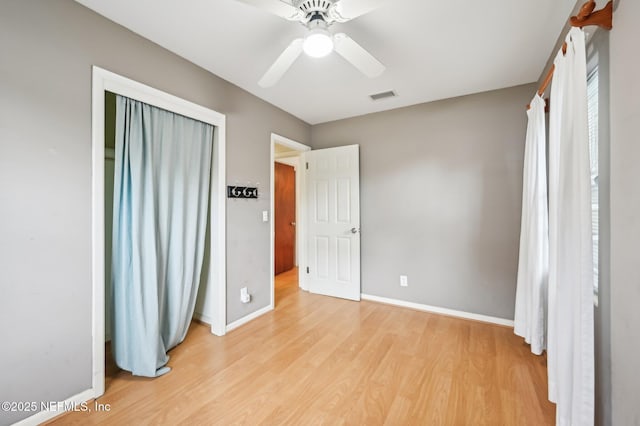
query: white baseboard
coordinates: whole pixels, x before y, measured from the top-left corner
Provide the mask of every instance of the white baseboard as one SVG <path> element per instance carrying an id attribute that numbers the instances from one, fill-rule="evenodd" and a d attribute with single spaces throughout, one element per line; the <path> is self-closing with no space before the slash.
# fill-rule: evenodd
<path id="1" fill-rule="evenodd" d="M 381 303 L 408 308 L 421 311 L 439 314 L 489 323 L 510 327 L 514 327 L 514 321 L 512 320 L 461 311 L 451 309 L 428 305 L 371 295 L 361 294 L 362 300 L 366 300 Z"/>
<path id="2" fill-rule="evenodd" d="M 202 313 L 195 312 L 194 311 L 193 318 L 206 324 L 211 325 L 213 324 L 213 318 L 208 315 Z"/>
<path id="3" fill-rule="evenodd" d="M 62 407 L 60 411 L 41 411 L 31 416 L 14 423 L 14 426 L 35 426 L 40 424 L 57 416 L 64 414 Z M 61 407 L 80 406 L 80 405 L 95 398 L 95 393 L 93 389 L 89 389 L 67 399 L 64 401 L 59 402 L 58 406 Z M 89 408 L 93 405 L 89 404 Z"/>
<path id="4" fill-rule="evenodd" d="M 237 328 L 267 313 L 268 312 L 273 310 L 273 305 L 269 305 L 256 311 L 227 325 L 226 328 L 226 333 Z"/>

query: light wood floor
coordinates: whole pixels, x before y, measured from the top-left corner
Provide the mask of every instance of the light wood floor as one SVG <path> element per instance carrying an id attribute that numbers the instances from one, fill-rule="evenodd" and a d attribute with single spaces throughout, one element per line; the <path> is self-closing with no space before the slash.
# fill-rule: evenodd
<path id="1" fill-rule="evenodd" d="M 156 379 L 134 377 L 111 366 L 107 368 L 106 393 L 97 402 L 110 405 L 111 412 L 68 413 L 53 420 L 50 424 L 61 425 L 125 424 L 172 425 L 286 424 L 299 425 L 545 425 L 554 423 L 555 407 L 547 401 L 545 358 L 532 355 L 526 345 L 509 328 L 447 317 L 369 302 L 354 302 L 309 294 L 298 290 L 295 270 L 277 276 L 275 310 L 222 337 L 211 335 L 207 326 L 193 322 L 185 342 L 170 352 L 171 373 Z"/>

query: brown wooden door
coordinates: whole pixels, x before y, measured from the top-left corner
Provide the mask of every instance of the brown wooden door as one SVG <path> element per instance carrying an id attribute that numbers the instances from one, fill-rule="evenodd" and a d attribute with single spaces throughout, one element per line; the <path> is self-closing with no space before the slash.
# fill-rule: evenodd
<path id="1" fill-rule="evenodd" d="M 274 185 L 274 206 L 275 210 L 274 214 L 275 226 L 275 254 L 274 258 L 275 275 L 291 269 L 295 266 L 295 243 L 296 231 L 295 224 L 296 212 L 295 189 L 295 169 L 291 166 L 275 162 Z"/>

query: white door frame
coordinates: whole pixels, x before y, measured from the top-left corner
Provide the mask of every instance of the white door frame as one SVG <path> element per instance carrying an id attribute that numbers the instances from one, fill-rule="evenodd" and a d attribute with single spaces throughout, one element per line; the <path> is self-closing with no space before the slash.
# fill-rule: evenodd
<path id="1" fill-rule="evenodd" d="M 271 137 L 270 189 L 270 216 L 271 220 L 270 233 L 270 279 L 271 301 L 270 305 L 272 309 L 275 307 L 275 288 L 274 277 L 275 271 L 274 262 L 275 222 L 274 211 L 275 187 L 274 180 L 275 144 L 283 145 L 301 153 L 311 150 L 311 147 L 272 132 Z M 296 186 L 299 190 L 296 199 L 296 247 L 297 253 L 299 286 L 305 290 L 307 289 L 303 265 L 306 265 L 306 244 L 299 244 L 306 240 L 306 224 L 305 220 L 306 206 L 306 201 L 304 174 L 301 170 L 305 160 L 301 157 L 300 166 L 296 174 Z"/>
<path id="2" fill-rule="evenodd" d="M 93 353 L 92 380 L 93 399 L 101 396 L 104 392 L 105 373 L 104 368 L 105 352 L 105 311 L 104 282 L 105 276 L 104 253 L 104 162 L 105 90 L 127 97 L 210 124 L 215 126 L 211 180 L 210 218 L 211 224 L 211 261 L 210 274 L 208 283 L 212 286 L 211 302 L 215 309 L 211 329 L 215 335 L 224 335 L 226 326 L 226 265 L 225 252 L 226 248 L 225 165 L 226 121 L 225 115 L 108 71 L 94 65 L 92 83 L 92 332 Z"/>

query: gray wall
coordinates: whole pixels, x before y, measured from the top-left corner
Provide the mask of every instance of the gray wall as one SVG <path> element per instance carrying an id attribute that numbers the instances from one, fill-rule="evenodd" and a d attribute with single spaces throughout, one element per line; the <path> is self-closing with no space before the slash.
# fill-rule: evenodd
<path id="1" fill-rule="evenodd" d="M 226 114 L 227 118 L 227 180 L 260 182 L 263 195 L 257 202 L 229 203 L 227 209 L 228 322 L 269 304 L 269 224 L 261 222 L 261 210 L 269 209 L 270 132 L 275 132 L 307 144 L 311 127 L 303 122 L 70 0 L 1 0 L 0 5 L 0 291 L 0 342 L 0 401 L 61 400 L 91 387 L 91 65 L 96 65 Z M 239 300 L 239 288 L 245 284 L 253 294 L 252 304 L 242 305 Z M 9 424 L 27 415 L 0 412 L 0 424 Z"/>
<path id="2" fill-rule="evenodd" d="M 363 293 L 509 319 L 513 319 L 518 256 L 526 111 L 525 107 L 535 92 L 535 84 L 516 87 L 430 103 L 312 126 L 312 144 L 314 149 L 359 143 L 361 172 L 362 286 Z M 409 287 L 399 287 L 400 274 L 408 275 Z"/>
<path id="3" fill-rule="evenodd" d="M 640 27 L 637 22 L 640 15 L 640 2 L 625 0 L 620 2 L 615 14 L 610 39 L 611 164 L 611 326 L 612 408 L 614 425 L 640 425 L 640 305 L 640 192 L 638 188 L 640 181 L 640 141 L 638 127 L 640 120 L 640 85 L 638 81 L 640 74 L 640 60 L 637 43 L 640 38 Z"/>

